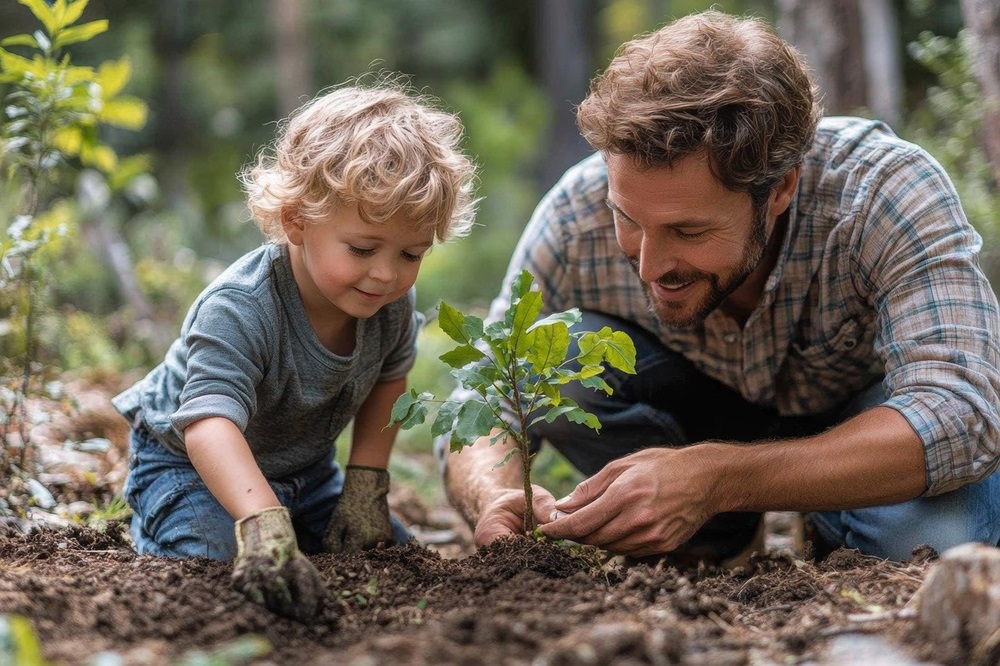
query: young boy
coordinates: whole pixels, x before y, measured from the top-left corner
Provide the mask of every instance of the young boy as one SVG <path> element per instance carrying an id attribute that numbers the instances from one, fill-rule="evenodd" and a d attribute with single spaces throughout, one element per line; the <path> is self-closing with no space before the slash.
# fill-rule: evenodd
<path id="1" fill-rule="evenodd" d="M 302 553 L 353 551 L 408 539 L 406 529 L 388 514 L 388 462 L 396 430 L 386 428 L 394 401 L 404 390 L 422 317 L 414 308 L 414 285 L 422 259 L 434 243 L 466 235 L 472 225 L 474 164 L 459 149 L 463 129 L 459 120 L 389 82 L 370 87 L 342 87 L 309 102 L 289 117 L 272 148 L 241 175 L 250 211 L 269 242 L 236 261 L 196 299 L 163 363 L 112 402 L 134 424 L 125 494 L 134 511 L 131 530 L 139 554 L 234 559 L 234 586 L 277 613 L 306 620 L 318 612 L 323 586 L 317 571 Z M 334 441 L 354 418 L 350 458 L 344 474 L 334 459 Z"/>

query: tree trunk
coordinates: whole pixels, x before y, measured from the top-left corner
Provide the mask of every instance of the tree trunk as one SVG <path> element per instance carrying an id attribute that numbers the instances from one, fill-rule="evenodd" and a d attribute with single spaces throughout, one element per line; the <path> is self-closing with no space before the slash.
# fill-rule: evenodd
<path id="1" fill-rule="evenodd" d="M 984 100 L 983 123 L 982 129 L 984 146 L 991 165 L 995 183 L 1000 189 L 1000 5 L 994 0 L 961 0 L 964 22 L 971 33 L 973 49 L 971 67 L 983 93 Z"/>
<path id="2" fill-rule="evenodd" d="M 903 82 L 897 16 L 891 0 L 863 0 L 859 3 L 861 35 L 863 40 L 863 55 L 867 85 L 868 106 L 877 117 L 894 127 L 898 126 L 902 116 Z"/>
<path id="3" fill-rule="evenodd" d="M 285 117 L 299 106 L 313 92 L 309 55 L 310 51 L 308 33 L 302 19 L 302 8 L 299 0 L 269 0 L 268 6 L 277 64 L 278 107 L 281 117 Z"/>
<path id="4" fill-rule="evenodd" d="M 865 68 L 862 57 L 863 43 L 861 38 L 858 0 L 840 0 L 834 3 L 827 0 L 776 0 L 779 17 L 778 24 L 780 33 L 804 55 L 813 73 L 814 79 L 820 90 L 821 102 L 828 114 L 850 114 L 867 105 Z"/>
<path id="5" fill-rule="evenodd" d="M 541 189 L 546 190 L 552 186 L 565 170 L 588 154 L 590 149 L 579 133 L 575 121 L 575 106 L 584 99 L 588 87 L 592 54 L 590 43 L 591 28 L 594 12 L 589 1 L 575 0 L 542 0 L 540 7 L 541 14 L 537 37 L 542 87 L 552 111 L 552 120 L 547 138 L 540 177 Z"/>

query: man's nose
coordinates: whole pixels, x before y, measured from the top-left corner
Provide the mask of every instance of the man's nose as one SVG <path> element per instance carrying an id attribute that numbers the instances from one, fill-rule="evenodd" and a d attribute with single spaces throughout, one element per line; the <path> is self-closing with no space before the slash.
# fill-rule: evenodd
<path id="1" fill-rule="evenodd" d="M 639 277 L 643 282 L 652 283 L 664 275 L 675 270 L 679 263 L 677 258 L 667 243 L 651 239 L 647 234 L 640 245 L 639 262 Z"/>

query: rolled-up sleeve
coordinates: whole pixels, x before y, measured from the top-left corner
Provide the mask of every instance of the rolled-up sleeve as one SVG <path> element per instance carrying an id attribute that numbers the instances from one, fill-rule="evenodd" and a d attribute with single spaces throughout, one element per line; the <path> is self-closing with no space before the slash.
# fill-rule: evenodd
<path id="1" fill-rule="evenodd" d="M 262 379 L 267 361 L 264 355 L 270 347 L 262 338 L 267 328 L 247 320 L 260 315 L 251 295 L 237 290 L 222 290 L 204 301 L 193 315 L 184 340 L 189 350 L 187 358 L 187 379 L 180 397 L 179 407 L 170 417 L 172 427 L 183 440 L 183 430 L 196 421 L 210 417 L 223 417 L 230 420 L 244 432 L 256 409 L 256 390 Z"/>
<path id="2" fill-rule="evenodd" d="M 983 479 L 998 469 L 1000 433 L 1000 355 L 997 338 L 1000 327 L 997 299 L 977 262 L 981 239 L 966 219 L 953 186 L 939 165 L 921 150 L 898 157 L 872 179 L 864 202 L 855 212 L 859 221 L 853 251 L 857 265 L 856 278 L 877 312 L 878 324 L 875 347 L 884 364 L 889 397 L 885 405 L 900 412 L 922 440 L 925 456 L 928 495 L 937 495 Z"/>

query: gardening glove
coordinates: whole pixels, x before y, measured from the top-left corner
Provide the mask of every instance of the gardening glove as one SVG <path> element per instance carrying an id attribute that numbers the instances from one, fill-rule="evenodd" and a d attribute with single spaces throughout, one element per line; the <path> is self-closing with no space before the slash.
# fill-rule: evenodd
<path id="1" fill-rule="evenodd" d="M 341 495 L 332 516 L 324 538 L 325 551 L 336 553 L 366 550 L 382 544 L 387 545 L 394 542 L 387 500 L 390 478 L 387 469 L 348 464 Z"/>
<path id="2" fill-rule="evenodd" d="M 237 521 L 235 526 L 237 551 L 232 578 L 233 586 L 254 602 L 264 606 L 277 614 L 304 622 L 312 621 L 320 609 L 324 592 L 323 581 L 313 564 L 299 551 L 288 508 L 274 507 L 263 510 Z"/>

